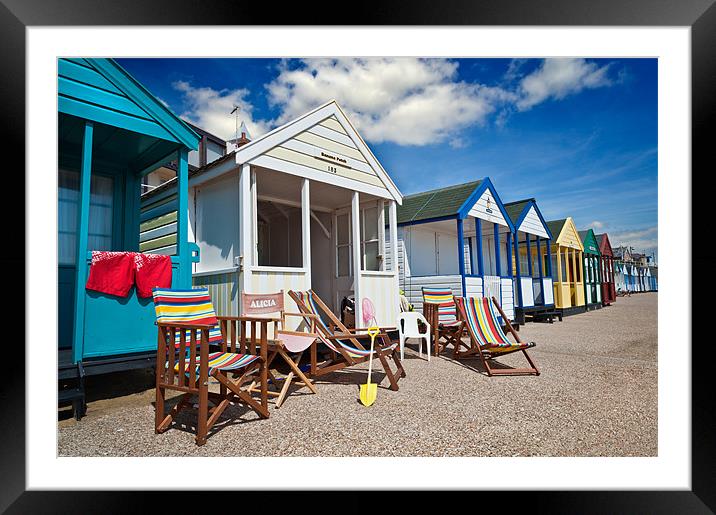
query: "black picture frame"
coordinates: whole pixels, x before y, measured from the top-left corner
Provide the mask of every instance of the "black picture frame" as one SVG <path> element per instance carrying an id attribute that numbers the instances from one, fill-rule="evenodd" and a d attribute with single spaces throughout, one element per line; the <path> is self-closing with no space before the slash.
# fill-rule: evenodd
<path id="1" fill-rule="evenodd" d="M 557 1 L 511 0 L 433 2 L 418 1 L 352 5 L 351 20 L 357 24 L 418 25 L 691 26 L 692 120 L 692 173 L 684 169 L 684 180 L 698 179 L 698 188 L 692 190 L 692 208 L 709 204 L 707 197 L 713 186 L 713 144 L 709 129 L 713 126 L 716 97 L 716 8 L 713 0 L 561 0 Z M 344 22 L 339 9 L 329 4 L 310 8 L 304 3 L 281 3 L 280 10 L 266 2 L 163 0 L 153 2 L 141 1 L 56 0 L 50 1 L 0 0 L 0 59 L 3 63 L 0 85 L 3 143 L 20 162 L 4 171 L 6 180 L 4 206 L 18 203 L 11 212 L 24 214 L 24 188 L 25 124 L 25 29 L 32 26 L 89 25 L 278 25 L 282 24 L 333 25 Z M 685 342 L 659 342 L 681 352 L 690 346 L 692 361 L 692 486 L 690 491 L 479 492 L 470 496 L 480 495 L 480 504 L 494 500 L 504 506 L 549 512 L 594 513 L 710 513 L 716 510 L 716 427 L 710 364 L 714 357 L 710 340 L 697 338 L 709 314 L 695 308 L 690 331 L 684 327 Z M 186 510 L 193 501 L 204 504 L 207 500 L 190 492 L 166 494 L 131 492 L 25 491 L 25 362 L 15 340 L 6 336 L 6 362 L 1 389 L 2 422 L 0 426 L 0 511 L 11 513 L 101 513 L 154 511 L 154 501 L 175 503 Z M 24 269 L 24 237 L 33 237 L 15 234 L 1 257 L 3 270 Z M 222 503 L 238 499 L 233 492 L 212 495 L 211 504 L 219 509 L 241 509 L 241 505 Z M 713 267 L 714 259 L 705 253 L 691 253 L 693 270 Z M 708 230 L 703 216 L 692 216 L 692 242 Z M 310 506 L 312 492 L 293 492 L 290 501 L 294 506 Z M 662 299 L 662 302 L 690 302 L 694 307 L 704 306 L 699 297 L 704 289 L 692 288 L 692 299 Z M 24 292 L 24 279 L 19 273 L 6 279 L 22 284 L 6 286 Z M 189 479 L 176 487 L 192 488 Z M 20 327 L 16 316 L 12 322 Z"/>

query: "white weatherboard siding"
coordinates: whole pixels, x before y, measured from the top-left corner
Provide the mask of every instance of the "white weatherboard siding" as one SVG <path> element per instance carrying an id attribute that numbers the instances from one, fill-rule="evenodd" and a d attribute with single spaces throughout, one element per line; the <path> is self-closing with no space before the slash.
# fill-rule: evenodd
<path id="1" fill-rule="evenodd" d="M 545 305 L 550 305 L 554 304 L 553 283 L 552 278 L 542 278 L 543 283 L 544 301 Z"/>
<path id="2" fill-rule="evenodd" d="M 533 307 L 535 303 L 534 302 L 534 294 L 532 285 L 533 281 L 531 277 L 521 277 L 520 280 L 521 285 L 522 303 L 522 307 Z"/>
<path id="3" fill-rule="evenodd" d="M 502 214 L 490 189 L 487 188 L 469 211 L 469 215 L 484 220 L 508 227 L 509 225 Z"/>
<path id="4" fill-rule="evenodd" d="M 547 232 L 538 215 L 534 206 L 531 206 L 527 214 L 518 228 L 517 230 L 542 237 L 546 239 L 549 237 Z"/>
<path id="5" fill-rule="evenodd" d="M 466 277 L 465 281 L 466 291 L 466 297 L 483 297 L 483 291 L 482 278 L 478 277 Z"/>
<path id="6" fill-rule="evenodd" d="M 408 277 L 401 280 L 400 288 L 404 290 L 406 298 L 414 307 L 415 311 L 422 312 L 423 301 L 422 292 L 422 286 L 428 287 L 450 289 L 454 295 L 462 296 L 462 290 L 461 277 L 457 275 L 449 276 L 434 276 Z"/>
<path id="7" fill-rule="evenodd" d="M 396 278 L 391 272 L 386 273 L 370 273 L 372 274 L 361 273 L 360 282 L 360 291 L 363 298 L 367 298 L 371 300 L 375 307 L 375 313 L 377 324 L 382 327 L 395 327 L 397 324 L 397 319 L 399 311 L 399 300 L 396 294 L 398 288 Z"/>
<path id="8" fill-rule="evenodd" d="M 514 297 L 513 284 L 511 278 L 501 278 L 501 285 L 500 300 L 502 309 L 507 317 L 511 320 L 514 320 Z"/>

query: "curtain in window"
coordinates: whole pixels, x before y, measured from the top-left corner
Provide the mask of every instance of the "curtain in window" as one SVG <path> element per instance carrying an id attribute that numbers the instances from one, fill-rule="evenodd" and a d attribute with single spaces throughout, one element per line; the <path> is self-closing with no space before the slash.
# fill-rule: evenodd
<path id="1" fill-rule="evenodd" d="M 78 218 L 77 217 L 79 198 L 79 173 L 75 171 L 58 170 L 58 262 L 62 265 L 74 265 L 76 261 L 76 244 Z M 88 250 L 111 250 L 112 244 L 113 202 L 113 190 L 114 183 L 111 177 L 93 175 L 91 179 L 88 242 Z"/>

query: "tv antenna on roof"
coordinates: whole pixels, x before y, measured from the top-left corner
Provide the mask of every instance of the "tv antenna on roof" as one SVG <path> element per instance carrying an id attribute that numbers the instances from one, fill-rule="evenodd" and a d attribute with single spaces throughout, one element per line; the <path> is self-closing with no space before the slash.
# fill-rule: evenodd
<path id="1" fill-rule="evenodd" d="M 239 115 L 240 107 L 236 105 L 234 105 L 234 107 L 230 114 L 232 114 L 236 113 L 236 134 L 235 136 L 237 142 L 239 137 L 239 135 L 238 137 L 239 131 Z"/>

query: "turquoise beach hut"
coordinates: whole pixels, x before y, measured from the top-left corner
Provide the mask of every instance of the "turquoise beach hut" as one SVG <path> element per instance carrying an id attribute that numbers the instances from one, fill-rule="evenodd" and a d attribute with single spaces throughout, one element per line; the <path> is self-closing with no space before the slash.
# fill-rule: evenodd
<path id="1" fill-rule="evenodd" d="M 133 287 L 128 297 L 118 297 L 85 290 L 92 250 L 140 251 L 140 199 L 142 177 L 169 162 L 177 163 L 178 194 L 173 203 L 156 209 L 174 213 L 172 223 L 176 228 L 176 245 L 172 249 L 172 287 L 191 288 L 191 264 L 198 259 L 198 248 L 190 246 L 187 238 L 188 216 L 188 152 L 198 148 L 199 136 L 112 59 L 58 59 L 58 338 L 60 379 L 130 368 L 152 366 L 156 348 L 155 316 L 151 298 L 139 299 Z"/>

